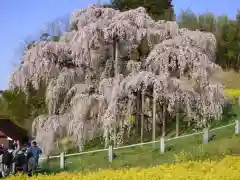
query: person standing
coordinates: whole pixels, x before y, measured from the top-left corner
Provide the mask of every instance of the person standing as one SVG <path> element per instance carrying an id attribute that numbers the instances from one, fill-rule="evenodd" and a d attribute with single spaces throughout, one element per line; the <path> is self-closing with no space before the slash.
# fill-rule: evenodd
<path id="1" fill-rule="evenodd" d="M 35 158 L 31 152 L 28 152 L 27 155 L 27 168 L 28 176 L 33 176 L 36 171 L 37 163 L 36 159 Z"/>
<path id="2" fill-rule="evenodd" d="M 15 160 L 15 172 L 23 172 L 24 170 L 25 165 L 27 161 L 26 160 L 25 154 L 26 150 L 27 149 L 23 148 L 21 150 L 20 149 L 16 155 Z"/>
<path id="3" fill-rule="evenodd" d="M 20 149 L 20 142 L 19 141 L 15 141 L 12 146 L 13 152 L 12 153 L 13 157 L 13 161 L 11 169 L 12 173 L 15 173 L 16 167 L 15 168 L 16 163 L 15 165 L 16 156 Z"/>
<path id="4" fill-rule="evenodd" d="M 32 154 L 35 159 L 36 163 L 36 167 L 34 169 L 35 171 L 38 165 L 38 162 L 39 158 L 42 153 L 42 151 L 37 145 L 36 141 L 33 141 L 31 144 L 31 146 L 28 150 L 29 153 L 33 153 Z"/>
<path id="5" fill-rule="evenodd" d="M 2 160 L 3 160 L 4 147 L 1 145 L 0 148 L 0 177 L 1 179 L 4 175 L 4 165 Z"/>
<path id="6" fill-rule="evenodd" d="M 4 176 L 3 174 L 4 177 L 10 174 L 11 172 L 13 160 L 13 153 L 12 155 L 13 149 L 11 148 L 7 149 L 5 149 L 2 157 L 3 168 L 3 172 Z"/>

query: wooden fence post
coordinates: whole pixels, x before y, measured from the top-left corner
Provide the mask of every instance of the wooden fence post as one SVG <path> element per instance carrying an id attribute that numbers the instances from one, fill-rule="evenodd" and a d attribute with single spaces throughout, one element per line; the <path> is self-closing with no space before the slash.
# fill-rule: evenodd
<path id="1" fill-rule="evenodd" d="M 142 91 L 141 96 L 141 143 L 143 143 L 143 139 L 144 127 L 144 91 Z"/>
<path id="2" fill-rule="evenodd" d="M 108 154 L 109 162 L 112 163 L 113 157 L 113 149 L 112 145 L 109 145 L 108 152 Z"/>
<path id="3" fill-rule="evenodd" d="M 179 135 L 179 106 L 177 106 L 176 109 L 176 137 L 180 136 Z"/>
<path id="4" fill-rule="evenodd" d="M 64 169 L 65 167 L 65 153 L 61 153 L 60 156 L 60 169 Z"/>
<path id="5" fill-rule="evenodd" d="M 240 135 L 240 120 L 236 120 L 235 129 L 235 133 L 236 135 Z"/>
<path id="6" fill-rule="evenodd" d="M 203 144 L 208 144 L 209 134 L 209 128 L 204 128 L 203 133 Z"/>
<path id="7" fill-rule="evenodd" d="M 152 116 L 153 118 L 152 127 L 152 141 L 155 141 L 156 139 L 156 93 L 154 89 L 153 90 L 153 109 L 152 114 L 153 112 Z M 155 147 L 155 143 L 151 144 L 154 146 L 152 147 Z"/>
<path id="8" fill-rule="evenodd" d="M 160 152 L 163 153 L 165 152 L 165 142 L 164 137 L 161 137 L 160 142 Z"/>
<path id="9" fill-rule="evenodd" d="M 48 164 L 50 160 L 50 156 L 48 154 L 46 157 L 46 161 Z"/>
<path id="10" fill-rule="evenodd" d="M 113 142 L 114 146 L 115 148 L 117 145 L 117 139 L 116 141 L 117 135 L 117 129 L 116 124 L 115 122 L 114 131 L 114 144 Z M 117 117 L 118 119 L 117 114 L 115 118 L 116 118 L 116 122 L 117 121 Z"/>

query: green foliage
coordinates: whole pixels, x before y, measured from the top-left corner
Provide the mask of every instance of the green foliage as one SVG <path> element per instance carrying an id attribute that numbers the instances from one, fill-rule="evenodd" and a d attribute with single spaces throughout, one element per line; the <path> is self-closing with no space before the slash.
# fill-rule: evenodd
<path id="1" fill-rule="evenodd" d="M 57 42 L 59 41 L 60 37 L 61 36 L 53 36 L 52 39 L 52 41 Z"/>
<path id="2" fill-rule="evenodd" d="M 240 64 L 240 13 L 239 11 L 236 17 L 236 20 L 231 20 L 226 16 L 222 16 L 216 17 L 211 13 L 207 13 L 199 15 L 199 16 L 195 13 L 190 10 L 187 10 L 182 12 L 178 18 L 180 27 L 184 28 L 188 28 L 192 30 L 198 29 L 202 31 L 205 31 L 214 33 L 217 39 L 217 43 L 216 62 L 218 64 L 225 69 L 234 69 L 239 72 Z"/>
<path id="3" fill-rule="evenodd" d="M 48 39 L 49 35 L 48 33 L 43 33 L 40 37 L 41 42 L 42 41 L 46 41 Z"/>
<path id="4" fill-rule="evenodd" d="M 211 141 L 207 144 L 202 144 L 202 134 L 187 137 L 173 140 L 167 141 L 165 145 L 166 149 L 165 153 L 161 154 L 159 150 L 159 143 L 156 143 L 153 149 L 153 144 L 149 144 L 132 148 L 118 149 L 114 150 L 114 152 L 118 157 L 112 161 L 111 168 L 115 168 L 117 169 L 125 167 L 129 168 L 134 167 L 146 167 L 168 163 L 182 162 L 188 160 L 198 160 L 211 159 L 215 160 L 220 159 L 225 155 L 230 154 L 240 154 L 240 137 L 234 135 L 235 131 L 234 126 L 225 128 L 210 132 L 216 135 L 216 140 Z M 106 152 L 96 152 L 98 153 L 93 153 L 87 156 L 80 156 L 68 157 L 67 161 L 72 163 L 67 164 L 66 171 L 77 171 L 94 170 L 106 168 L 109 168 L 109 163 L 107 160 L 107 156 Z M 50 159 L 48 166 L 49 169 L 58 169 L 59 165 L 59 159 Z M 88 149 L 88 151 L 95 150 L 93 149 Z"/>
<path id="5" fill-rule="evenodd" d="M 26 99 L 26 95 L 19 89 L 15 89 L 13 90 L 6 90 L 2 92 L 2 96 L 3 100 L 6 104 L 7 108 L 7 112 L 9 116 L 12 120 L 18 124 L 22 124 L 28 116 L 28 111 Z"/>
<path id="6" fill-rule="evenodd" d="M 182 150 L 179 154 L 175 154 L 174 156 L 175 158 L 175 162 L 180 163 L 188 160 L 188 153 L 187 153 L 183 151 Z"/>
<path id="7" fill-rule="evenodd" d="M 174 11 L 172 3 L 172 0 L 147 0 L 149 1 L 143 0 L 112 0 L 110 4 L 104 6 L 121 10 L 122 11 L 128 10 L 132 9 L 137 8 L 140 6 L 144 7 L 153 19 L 158 20 L 163 19 L 168 20 L 172 20 L 175 18 Z"/>
<path id="8" fill-rule="evenodd" d="M 6 103 L 2 97 L 0 97 L 0 119 L 8 119 L 9 117 L 7 108 L 7 104 Z"/>
<path id="9" fill-rule="evenodd" d="M 213 32 L 215 32 L 216 28 L 216 20 L 213 14 L 211 13 L 207 13 L 203 14 L 198 17 L 198 21 L 199 27 L 200 29 L 204 29 L 204 31 Z"/>
<path id="10" fill-rule="evenodd" d="M 240 24 L 240 10 L 238 10 L 236 17 L 237 23 Z"/>
<path id="11" fill-rule="evenodd" d="M 22 127 L 27 130 L 31 129 L 31 125 L 34 118 L 35 118 L 41 114 L 46 113 L 45 95 L 46 85 L 43 83 L 41 83 L 39 90 L 34 90 L 34 89 L 30 83 L 29 82 L 28 90 L 27 94 L 23 92 L 24 91 L 19 88 L 18 88 L 11 90 L 6 90 L 1 92 L 1 110 L 4 114 L 0 114 L 2 118 L 7 117 L 11 119 L 14 123 Z"/>
<path id="12" fill-rule="evenodd" d="M 29 42 L 29 45 L 28 43 L 26 48 L 29 49 L 30 49 L 34 46 L 35 42 L 36 41 L 31 41 L 33 42 Z"/>
<path id="13" fill-rule="evenodd" d="M 51 40 L 55 42 L 58 42 L 60 38 L 61 37 L 57 35 L 53 35 L 51 36 L 47 33 L 43 33 L 40 37 L 40 41 L 46 41 Z"/>
<path id="14" fill-rule="evenodd" d="M 185 10 L 187 11 L 182 11 L 178 18 L 179 19 L 179 23 L 180 27 L 184 28 L 188 28 L 189 29 L 194 30 L 198 28 L 199 28 L 198 20 L 198 16 L 193 12 L 190 10 Z"/>

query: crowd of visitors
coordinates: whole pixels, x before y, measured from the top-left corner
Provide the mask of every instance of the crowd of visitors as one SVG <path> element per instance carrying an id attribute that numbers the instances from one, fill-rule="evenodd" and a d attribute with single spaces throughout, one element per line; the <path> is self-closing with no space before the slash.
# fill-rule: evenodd
<path id="1" fill-rule="evenodd" d="M 0 145 L 0 177 L 5 177 L 11 174 L 13 174 L 19 172 L 26 173 L 30 176 L 32 176 L 36 171 L 38 166 L 38 162 L 39 158 L 42 153 L 42 151 L 37 145 L 36 141 L 32 141 L 30 144 L 23 146 L 22 147 L 18 140 L 11 145 L 11 146 L 7 148 L 2 145 Z"/>

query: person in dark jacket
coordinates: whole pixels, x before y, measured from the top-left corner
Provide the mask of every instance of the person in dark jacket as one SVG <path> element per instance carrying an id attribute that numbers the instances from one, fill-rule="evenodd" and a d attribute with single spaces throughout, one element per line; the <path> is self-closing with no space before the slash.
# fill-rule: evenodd
<path id="1" fill-rule="evenodd" d="M 2 178 L 4 174 L 4 165 L 2 161 L 3 158 L 4 148 L 5 147 L 1 146 L 0 151 L 0 178 Z"/>
<path id="2" fill-rule="evenodd" d="M 31 152 L 35 158 L 37 164 L 38 166 L 38 161 L 41 154 L 42 154 L 42 150 L 38 147 L 36 141 L 34 141 L 33 140 L 32 145 L 28 150 L 28 152 Z"/>
<path id="3" fill-rule="evenodd" d="M 13 144 L 11 149 L 13 150 L 12 154 L 13 156 L 13 160 L 11 168 L 12 173 L 15 173 L 16 168 L 15 161 L 16 156 L 18 153 L 20 149 L 20 142 L 19 141 L 15 141 Z"/>
<path id="4" fill-rule="evenodd" d="M 13 150 L 11 149 L 5 149 L 2 156 L 2 161 L 3 165 L 4 169 L 3 167 L 4 176 L 6 176 L 10 174 L 12 166 L 13 160 Z"/>
<path id="5" fill-rule="evenodd" d="M 29 154 L 27 151 L 27 148 L 24 148 L 23 150 L 25 157 L 24 166 L 23 171 L 27 173 L 28 171 L 28 160 L 30 155 Z M 30 154 L 31 154 L 31 153 L 30 152 Z"/>
<path id="6" fill-rule="evenodd" d="M 25 154 L 26 150 L 24 147 L 22 150 L 21 150 L 16 154 L 15 161 L 16 172 L 22 172 L 24 171 L 24 167 L 27 163 Z"/>
<path id="7" fill-rule="evenodd" d="M 0 154 L 3 154 L 4 150 L 4 147 L 1 143 L 0 148 Z"/>
<path id="8" fill-rule="evenodd" d="M 37 162 L 35 158 L 31 152 L 28 152 L 27 155 L 27 166 L 28 170 L 27 168 L 28 174 L 30 176 L 32 176 L 36 171 L 37 166 Z"/>

